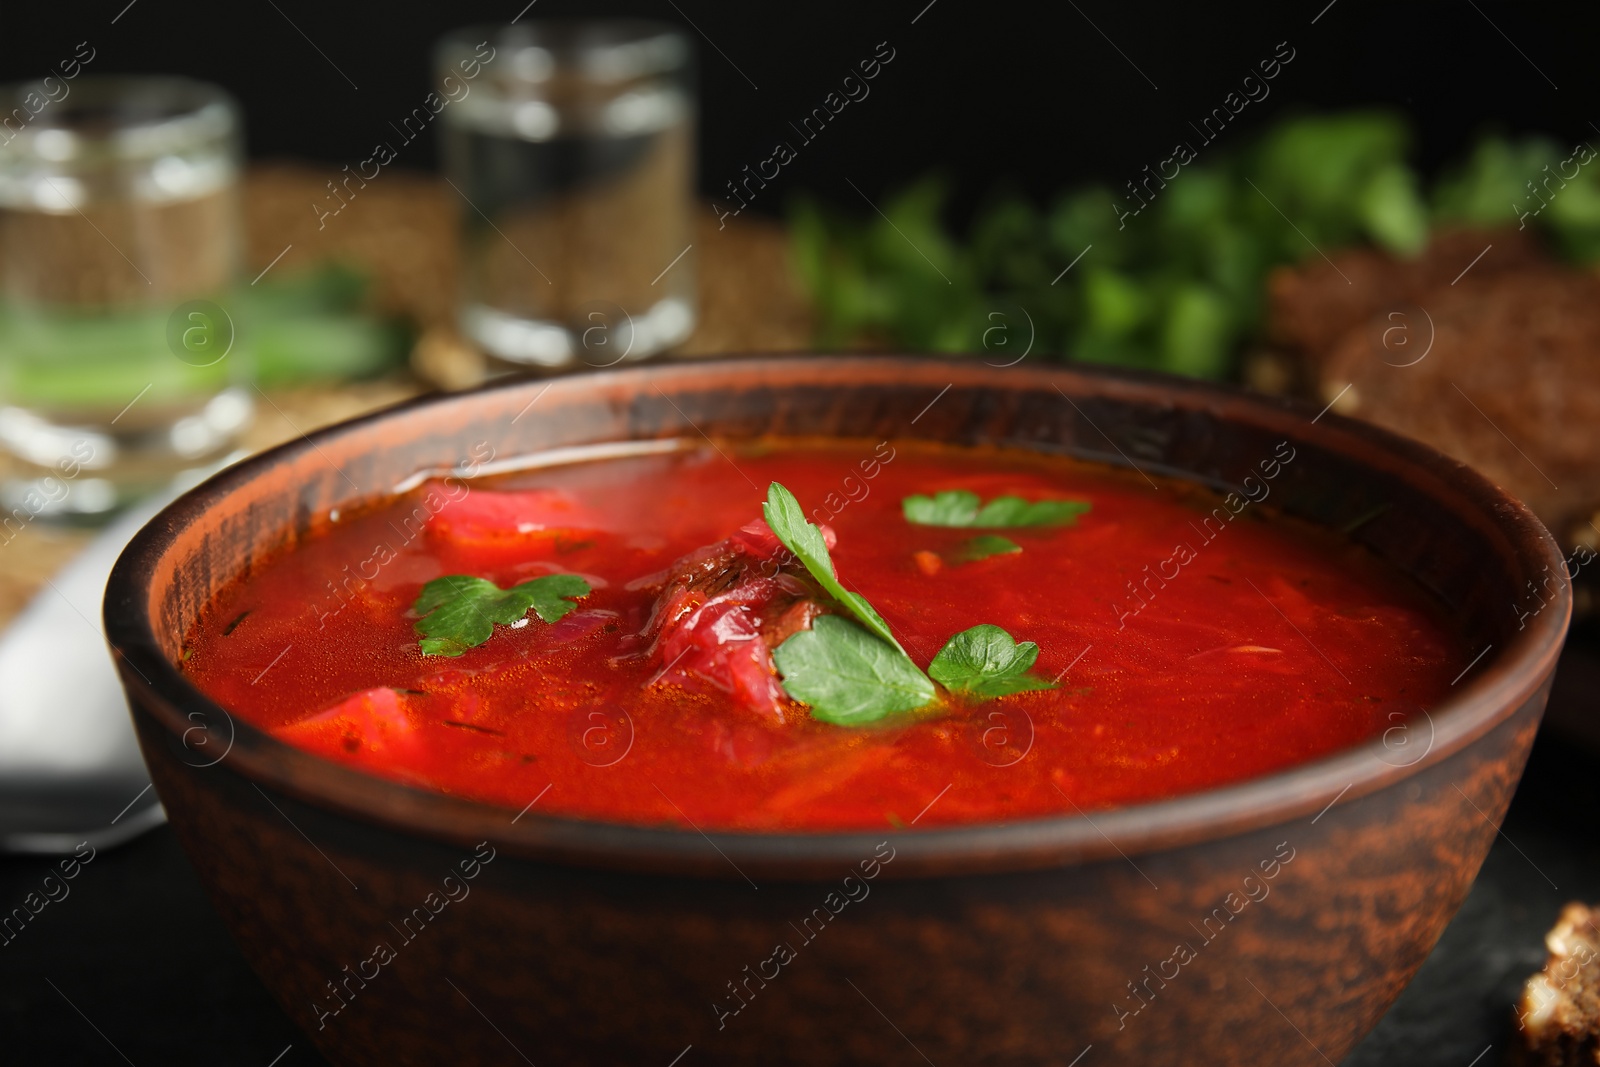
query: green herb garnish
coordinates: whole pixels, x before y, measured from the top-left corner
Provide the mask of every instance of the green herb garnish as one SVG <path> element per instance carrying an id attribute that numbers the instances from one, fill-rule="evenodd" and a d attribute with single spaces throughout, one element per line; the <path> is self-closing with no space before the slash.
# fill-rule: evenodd
<path id="1" fill-rule="evenodd" d="M 779 540 L 789 549 L 824 590 L 850 611 L 870 632 L 889 644 L 904 657 L 906 653 L 882 618 L 863 597 L 845 589 L 836 576 L 826 544 L 819 528 L 807 520 L 794 495 L 780 483 L 772 482 L 763 510 L 765 520 Z"/>
<path id="2" fill-rule="evenodd" d="M 773 481 L 763 510 L 767 524 L 819 584 L 863 625 L 833 614 L 817 617 L 810 628 L 793 634 L 772 652 L 785 690 L 793 699 L 809 705 L 814 718 L 839 725 L 860 726 L 899 712 L 913 711 L 933 703 L 938 693 L 934 678 L 952 690 L 981 700 L 1055 685 L 1025 675 L 1039 654 L 1036 643 L 1016 643 L 1000 626 L 980 625 L 950 638 L 926 674 L 910 659 L 878 614 L 863 597 L 845 590 L 837 579 L 821 530 L 808 521 L 791 491 Z M 1021 550 L 1013 543 L 1001 537 L 978 537 L 973 542 L 987 541 L 991 553 Z"/>
<path id="3" fill-rule="evenodd" d="M 466 649 L 482 645 L 492 636 L 495 623 L 509 625 L 523 618 L 531 608 L 547 623 L 555 622 L 577 607 L 574 599 L 587 595 L 592 589 L 585 580 L 573 574 L 555 574 L 532 579 L 503 590 L 487 579 L 461 575 L 443 576 L 425 584 L 411 610 L 424 617 L 415 624 L 415 630 L 424 636 L 419 646 L 423 655 L 460 656 Z"/>
<path id="4" fill-rule="evenodd" d="M 931 663 L 928 674 L 950 690 L 984 699 L 994 698 L 1020 692 L 1056 688 L 1055 683 L 1027 675 L 1036 661 L 1039 650 L 1034 642 L 1017 642 L 1001 627 L 990 624 L 980 624 L 951 637 Z"/>
<path id="5" fill-rule="evenodd" d="M 795 633 L 774 651 L 774 660 L 783 677 L 784 690 L 792 697 L 811 706 L 812 718 L 840 725 L 862 725 L 893 713 L 914 710 L 935 700 L 935 684 L 905 655 L 858 626 L 838 616 L 824 615 L 815 619 L 812 628 Z"/>
<path id="6" fill-rule="evenodd" d="M 810 705 L 813 718 L 842 725 L 858 725 L 928 704 L 936 697 L 936 687 L 908 656 L 881 617 L 863 597 L 844 589 L 837 577 L 820 529 L 808 521 L 793 494 L 780 483 L 772 482 L 763 511 L 766 522 L 786 548 L 802 563 L 813 578 L 866 628 L 836 616 L 819 616 L 810 629 L 795 633 L 774 651 L 774 660 L 782 676 L 783 689 L 793 698 Z"/>
<path id="7" fill-rule="evenodd" d="M 998 555 L 1022 553 L 1022 547 L 1015 542 L 1003 536 L 986 534 L 974 537 L 964 542 L 954 557 L 956 562 L 972 562 Z"/>
<path id="8" fill-rule="evenodd" d="M 950 527 L 1007 528 L 1073 524 L 1077 516 L 1090 510 L 1091 505 L 1086 501 L 1056 500 L 1029 502 L 1018 496 L 1000 496 L 983 505 L 977 494 L 968 490 L 947 490 L 931 496 L 914 495 L 903 498 L 902 507 L 905 520 L 913 524 Z"/>

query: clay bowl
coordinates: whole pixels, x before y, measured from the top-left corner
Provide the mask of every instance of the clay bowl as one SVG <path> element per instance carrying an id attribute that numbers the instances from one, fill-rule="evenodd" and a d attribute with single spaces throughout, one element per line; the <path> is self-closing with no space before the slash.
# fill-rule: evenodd
<path id="1" fill-rule="evenodd" d="M 1528 510 L 1470 470 L 1421 445 L 1337 416 L 1188 381 L 1087 370 L 933 361 L 804 357 L 648 368 L 509 385 L 418 402 L 332 428 L 227 469 L 168 508 L 129 545 L 109 581 L 104 617 L 153 779 L 180 840 L 253 968 L 325 1055 L 338 1065 L 453 1064 L 1069 1064 L 1092 1045 L 1086 1064 L 1335 1063 L 1373 1026 L 1414 973 L 1461 902 L 1494 838 L 1537 727 L 1570 612 L 1563 581 L 1536 613 L 1527 590 L 1561 566 L 1557 546 Z M 989 442 L 1080 455 L 1233 489 L 1286 439 L 1297 453 L 1274 483 L 1272 504 L 1331 527 L 1365 517 L 1354 536 L 1435 592 L 1466 631 L 1461 678 L 1446 701 L 1365 746 L 1230 788 L 1097 813 L 972 827 L 871 833 L 745 834 L 617 826 L 523 814 L 412 789 L 318 760 L 230 718 L 177 671 L 183 635 L 214 590 L 265 553 L 302 538 L 327 511 L 378 495 L 419 470 L 451 468 L 487 440 L 501 457 L 616 440 L 686 437 L 745 438 L 772 433 Z M 861 898 L 831 916 L 846 874 L 890 853 Z M 780 969 L 770 962 L 780 941 L 795 953 Z"/>

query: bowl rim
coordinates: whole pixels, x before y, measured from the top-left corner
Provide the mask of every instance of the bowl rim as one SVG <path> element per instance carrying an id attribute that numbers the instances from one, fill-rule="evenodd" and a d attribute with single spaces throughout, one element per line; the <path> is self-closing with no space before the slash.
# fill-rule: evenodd
<path id="1" fill-rule="evenodd" d="M 309 805 L 409 835 L 459 844 L 483 841 L 515 855 L 579 866 L 724 879 L 832 880 L 885 841 L 893 843 L 895 876 L 937 876 L 1046 868 L 1117 859 L 1139 868 L 1131 856 L 1243 834 L 1328 811 L 1390 787 L 1444 761 L 1506 721 L 1550 683 L 1570 618 L 1571 590 L 1564 582 L 1553 600 L 1492 657 L 1486 647 L 1461 673 L 1471 678 L 1428 711 L 1429 743 L 1421 756 L 1406 763 L 1389 762 L 1382 738 L 1238 783 L 1094 812 L 925 828 L 802 832 L 730 831 L 611 823 L 537 813 L 534 802 L 510 819 L 510 809 L 376 777 L 300 750 L 234 718 L 198 690 L 162 652 L 147 609 L 154 570 L 180 534 L 235 489 L 273 469 L 321 452 L 321 445 L 379 423 L 478 403 L 487 395 L 509 400 L 548 390 L 641 390 L 674 385 L 704 391 L 753 381 L 818 386 L 886 383 L 1058 390 L 1071 402 L 1071 392 L 1207 412 L 1310 439 L 1368 467 L 1377 460 L 1418 489 L 1416 475 L 1430 476 L 1433 490 L 1451 490 L 1507 541 L 1508 551 L 1532 573 L 1564 561 L 1558 544 L 1528 508 L 1464 464 L 1400 434 L 1297 401 L 1165 374 L 1069 364 L 996 369 L 981 362 L 898 356 L 787 355 L 657 363 L 542 379 L 512 379 L 463 392 L 422 396 L 320 429 L 242 460 L 185 493 L 142 528 L 123 551 L 108 580 L 104 604 L 105 633 L 135 716 L 188 743 L 188 735 L 203 729 L 201 744 L 217 742 L 232 773 Z M 1115 453 L 1091 455 L 1098 461 L 1139 469 L 1108 436 Z M 1194 475 L 1149 465 L 1159 472 L 1200 482 Z"/>

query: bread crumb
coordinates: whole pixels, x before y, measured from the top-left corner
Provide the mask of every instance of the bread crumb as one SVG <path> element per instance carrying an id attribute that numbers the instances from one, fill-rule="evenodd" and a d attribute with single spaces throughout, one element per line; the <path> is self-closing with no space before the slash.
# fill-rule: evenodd
<path id="1" fill-rule="evenodd" d="M 1569 902 L 1545 940 L 1549 955 L 1543 970 L 1528 979 L 1517 1009 L 1517 1022 L 1523 1041 L 1515 1050 L 1515 1062 L 1530 1067 L 1573 1067 L 1600 1064 L 1600 931 L 1596 925 L 1600 909 Z"/>

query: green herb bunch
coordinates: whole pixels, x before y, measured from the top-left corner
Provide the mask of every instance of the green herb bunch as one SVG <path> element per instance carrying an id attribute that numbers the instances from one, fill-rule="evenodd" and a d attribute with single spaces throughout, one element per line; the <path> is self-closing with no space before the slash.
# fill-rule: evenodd
<path id="1" fill-rule="evenodd" d="M 1020 357 L 1028 344 L 1039 355 L 1221 378 L 1234 373 L 1240 353 L 1263 325 L 1265 276 L 1274 268 L 1354 244 L 1372 245 L 1404 258 L 1419 254 L 1436 226 L 1537 225 L 1565 255 L 1585 261 L 1600 258 L 1600 164 L 1579 163 L 1585 154 L 1545 138 L 1483 138 L 1463 165 L 1441 176 L 1430 192 L 1408 160 L 1410 133 L 1403 118 L 1371 111 L 1294 118 L 1279 122 L 1234 152 L 1208 147 L 1167 182 L 1131 188 L 1095 185 L 1064 191 L 1042 210 L 1022 195 L 997 195 L 979 212 L 963 240 L 943 225 L 946 186 L 938 177 L 928 177 L 881 201 L 882 214 L 843 215 L 804 198 L 790 209 L 793 258 L 817 308 L 819 346 L 889 345 L 918 352 L 985 352 L 997 364 Z"/>

